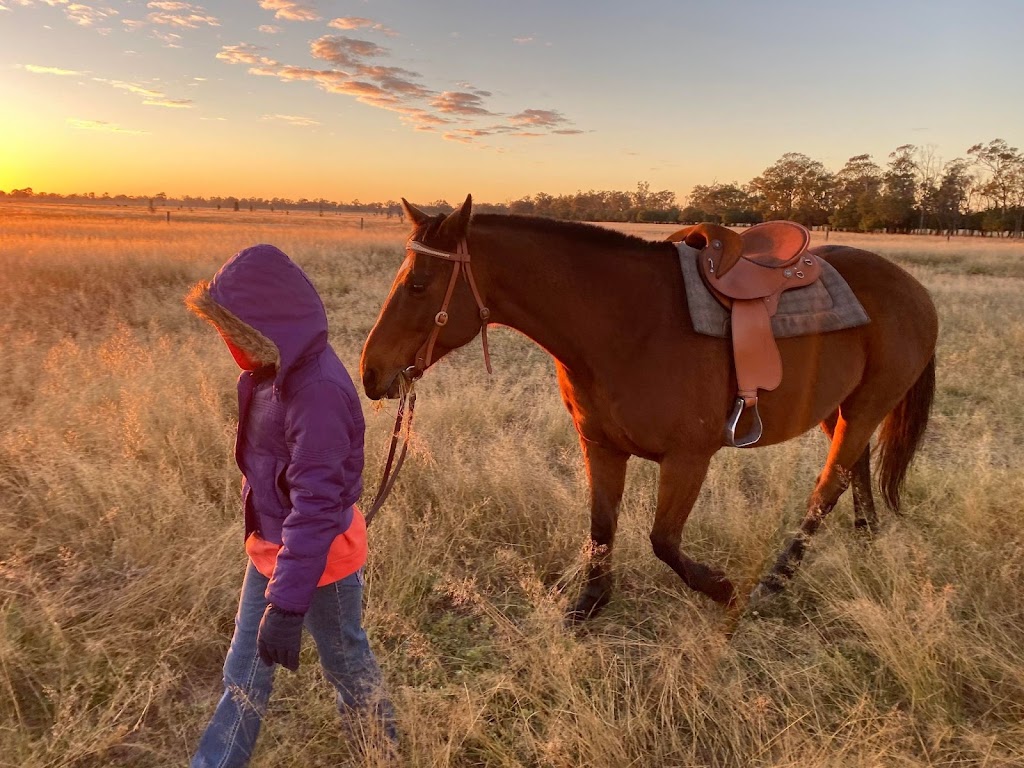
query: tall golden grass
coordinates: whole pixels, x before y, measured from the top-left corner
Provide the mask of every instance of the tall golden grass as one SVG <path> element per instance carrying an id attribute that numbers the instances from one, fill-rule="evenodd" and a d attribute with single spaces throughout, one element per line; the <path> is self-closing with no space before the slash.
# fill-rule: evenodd
<path id="1" fill-rule="evenodd" d="M 638 461 L 632 466 L 615 555 L 619 590 L 606 612 L 579 631 L 566 631 L 560 618 L 586 561 L 587 493 L 574 431 L 560 403 L 549 358 L 520 335 L 498 331 L 492 341 L 495 375 L 487 378 L 475 344 L 443 361 L 422 381 L 413 450 L 394 494 L 371 530 L 366 622 L 399 714 L 403 763 L 412 766 L 1020 766 L 1024 761 L 1024 250 L 1019 243 L 921 238 L 847 237 L 833 232 L 829 240 L 873 248 L 902 263 L 931 289 L 941 315 L 937 400 L 923 452 L 911 472 L 903 517 L 885 516 L 884 531 L 872 541 L 855 536 L 846 499 L 821 531 L 799 576 L 764 618 L 742 621 L 731 636 L 722 611 L 687 589 L 648 549 L 657 467 Z M 237 475 L 232 456 L 235 367 L 216 336 L 183 309 L 182 293 L 240 248 L 259 241 L 276 243 L 307 269 L 326 300 L 335 347 L 351 371 L 401 257 L 404 228 L 394 221 L 310 215 L 172 212 L 172 219 L 129 210 L 35 208 L 0 206 L 0 337 L 5 361 L 0 415 L 0 765 L 25 766 L 183 766 L 214 704 L 243 568 Z M 826 448 L 820 434 L 780 446 L 717 456 L 685 535 L 686 549 L 750 583 L 798 520 Z M 328 766 L 356 760 L 356 747 L 342 740 L 331 696 L 308 645 L 299 674 L 280 673 L 254 766 Z M 368 405 L 367 488 L 374 489 L 395 406 Z"/>

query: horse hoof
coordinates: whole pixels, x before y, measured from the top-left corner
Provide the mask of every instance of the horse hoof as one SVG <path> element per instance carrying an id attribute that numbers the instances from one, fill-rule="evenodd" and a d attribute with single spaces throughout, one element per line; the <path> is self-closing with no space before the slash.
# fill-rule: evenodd
<path id="1" fill-rule="evenodd" d="M 780 590 L 764 583 L 760 582 L 749 595 L 745 611 L 748 614 L 755 617 L 759 616 L 761 611 L 771 599 L 778 594 Z"/>
<path id="2" fill-rule="evenodd" d="M 566 625 L 570 627 L 577 626 L 583 622 L 598 615 L 608 603 L 610 599 L 607 595 L 602 595 L 598 597 L 583 595 L 572 608 L 566 613 L 565 617 Z"/>
<path id="3" fill-rule="evenodd" d="M 736 591 L 731 581 L 725 577 L 721 577 L 712 583 L 707 594 L 713 601 L 728 608 L 733 607 L 736 602 Z"/>

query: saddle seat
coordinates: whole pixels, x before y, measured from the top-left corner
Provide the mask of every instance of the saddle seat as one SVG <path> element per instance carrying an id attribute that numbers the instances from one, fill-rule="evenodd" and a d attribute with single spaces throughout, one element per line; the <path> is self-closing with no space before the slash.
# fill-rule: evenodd
<path id="1" fill-rule="evenodd" d="M 729 309 L 734 365 L 737 381 L 737 397 L 725 431 L 725 444 L 736 447 L 748 447 L 760 439 L 763 429 L 757 405 L 759 390 L 773 391 L 782 381 L 782 362 L 771 326 L 771 318 L 777 312 L 780 295 L 785 291 L 810 285 L 821 277 L 821 266 L 816 256 L 807 252 L 811 234 L 802 225 L 788 221 L 773 221 L 751 227 L 738 234 L 723 226 L 705 223 L 685 228 L 668 237 L 670 241 L 683 243 L 697 251 L 699 271 L 708 289 L 725 308 Z M 748 434 L 738 440 L 734 432 L 744 411 L 752 409 L 754 421 Z"/>

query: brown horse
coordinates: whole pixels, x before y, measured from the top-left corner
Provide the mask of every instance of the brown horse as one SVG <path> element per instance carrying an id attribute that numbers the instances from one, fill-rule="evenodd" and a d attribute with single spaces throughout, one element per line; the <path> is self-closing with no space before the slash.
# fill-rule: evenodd
<path id="1" fill-rule="evenodd" d="M 723 445 L 723 429 L 737 389 L 728 340 L 696 334 L 691 325 L 676 247 L 670 243 L 648 241 L 596 226 L 509 215 L 483 214 L 471 218 L 471 197 L 458 212 L 433 217 L 402 201 L 414 229 L 404 260 L 364 347 L 361 363 L 362 382 L 369 398 L 396 397 L 402 376 L 416 377 L 435 360 L 472 340 L 489 321 L 518 329 L 554 356 L 562 398 L 579 433 L 591 491 L 591 536 L 594 553 L 580 599 L 570 613 L 571 620 L 590 616 L 606 604 L 613 586 L 609 563 L 629 456 L 637 456 L 660 463 L 657 509 L 650 538 L 655 555 L 674 569 L 688 586 L 725 605 L 737 599 L 733 584 L 718 570 L 690 559 L 681 549 L 681 535 L 713 456 Z M 871 485 L 869 440 L 880 424 L 878 483 L 888 506 L 897 511 L 906 471 L 926 427 L 934 389 L 937 315 L 926 289 L 905 271 L 876 254 L 843 246 L 828 246 L 812 250 L 841 272 L 872 320 L 865 326 L 778 341 L 785 373 L 780 387 L 760 398 L 764 446 L 789 440 L 820 424 L 832 443 L 798 534 L 789 542 L 755 593 L 778 591 L 793 574 L 812 535 L 852 482 L 856 524 L 873 530 L 877 524 Z"/>

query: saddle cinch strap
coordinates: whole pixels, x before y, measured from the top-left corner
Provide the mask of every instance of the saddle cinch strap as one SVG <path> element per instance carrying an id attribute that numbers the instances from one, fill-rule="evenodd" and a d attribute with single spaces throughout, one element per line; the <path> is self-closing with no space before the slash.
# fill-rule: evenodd
<path id="1" fill-rule="evenodd" d="M 719 225 L 702 224 L 680 230 L 669 238 L 700 250 L 697 256 L 702 278 L 712 295 L 729 310 L 734 364 L 737 382 L 737 396 L 724 431 L 724 444 L 734 447 L 748 447 L 757 443 L 764 431 L 758 408 L 758 392 L 775 390 L 783 380 L 782 360 L 772 331 L 771 320 L 777 310 L 781 294 L 787 290 L 809 286 L 821 277 L 821 267 L 817 257 L 805 251 L 811 239 L 808 230 L 795 222 L 774 221 L 750 227 L 739 234 Z M 747 434 L 737 439 L 736 429 L 742 417 L 749 409 L 754 419 Z"/>

